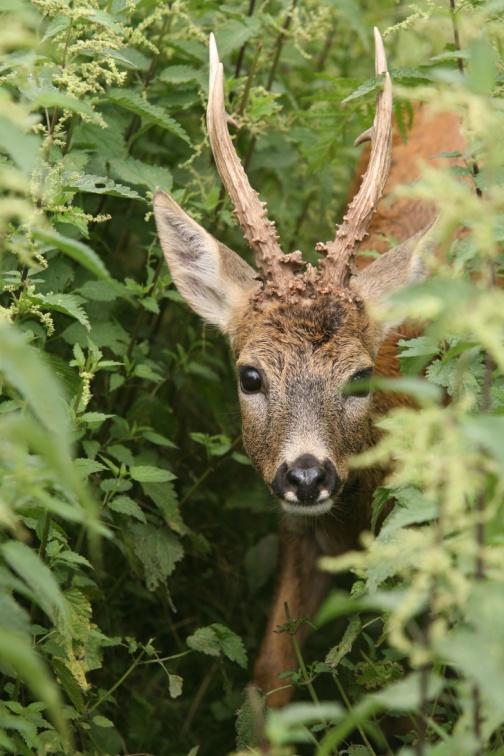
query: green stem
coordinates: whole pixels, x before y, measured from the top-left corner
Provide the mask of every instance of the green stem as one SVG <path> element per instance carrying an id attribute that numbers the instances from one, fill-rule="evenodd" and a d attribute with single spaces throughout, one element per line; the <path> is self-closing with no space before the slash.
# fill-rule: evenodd
<path id="1" fill-rule="evenodd" d="M 109 690 L 102 695 L 88 711 L 89 714 L 96 710 L 103 702 L 105 700 L 122 684 L 138 665 L 145 654 L 145 650 L 143 649 L 136 659 L 133 662 L 123 675 L 119 678 Z"/>
<path id="2" fill-rule="evenodd" d="M 333 674 L 333 678 L 337 688 L 344 703 L 349 712 L 353 715 L 354 713 L 352 704 L 348 698 L 339 678 L 337 673 L 335 671 Z M 363 729 L 359 722 L 357 725 L 357 729 L 364 743 L 372 754 L 376 756 L 376 753 L 372 746 Z"/>
<path id="3" fill-rule="evenodd" d="M 304 660 L 299 642 L 296 636 L 295 632 L 290 632 L 290 634 L 296 658 L 304 679 L 304 683 L 306 686 L 314 703 L 318 705 L 321 704 L 314 688 Z M 284 609 L 288 625 L 292 624 L 292 620 L 287 602 L 284 602 Z"/>

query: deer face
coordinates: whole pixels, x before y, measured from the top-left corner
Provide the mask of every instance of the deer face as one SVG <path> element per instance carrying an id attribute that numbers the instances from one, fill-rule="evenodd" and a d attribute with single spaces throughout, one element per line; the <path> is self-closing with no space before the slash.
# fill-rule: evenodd
<path id="1" fill-rule="evenodd" d="M 232 340 L 235 353 L 245 449 L 266 482 L 280 500 L 284 510 L 293 514 L 322 514 L 328 511 L 347 478 L 348 457 L 365 446 L 370 434 L 370 395 L 350 395 L 346 390 L 354 379 L 369 376 L 373 366 L 373 342 L 369 320 L 363 308 L 349 299 L 327 296 L 316 302 L 293 305 L 277 304 L 255 313 L 249 309 L 239 324 Z"/>
<path id="2" fill-rule="evenodd" d="M 351 276 L 352 252 L 363 236 L 382 191 L 390 164 L 391 86 L 387 72 L 383 91 L 379 94 L 368 170 L 334 241 L 320 247 L 326 256 L 318 269 L 303 263 L 300 252 L 282 255 L 273 224 L 266 218 L 264 207 L 249 184 L 229 136 L 224 108 L 222 66 L 211 38 L 209 98 L 207 121 L 210 140 L 219 174 L 231 198 L 244 235 L 254 253 L 260 274 L 191 219 L 168 194 L 158 192 L 153 206 L 161 244 L 177 288 L 191 307 L 207 321 L 219 327 L 229 338 L 235 355 L 245 448 L 264 479 L 288 513 L 318 515 L 328 512 L 348 478 L 348 458 L 370 443 L 372 432 L 372 397 L 347 392 L 354 380 L 369 378 L 378 347 L 386 328 L 372 323 L 366 304 L 373 304 L 422 273 L 416 252 L 423 232 L 381 256 L 358 275 Z M 386 61 L 380 36 L 376 31 L 376 74 L 386 72 Z"/>

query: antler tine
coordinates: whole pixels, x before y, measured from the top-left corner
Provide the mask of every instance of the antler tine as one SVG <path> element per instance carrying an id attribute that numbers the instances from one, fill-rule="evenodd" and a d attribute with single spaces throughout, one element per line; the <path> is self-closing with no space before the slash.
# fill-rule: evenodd
<path id="1" fill-rule="evenodd" d="M 260 201 L 259 196 L 251 186 L 229 135 L 224 100 L 224 77 L 223 66 L 219 59 L 217 47 L 214 35 L 210 33 L 209 44 L 210 71 L 209 76 L 209 94 L 207 110 L 207 126 L 210 143 L 216 166 L 224 186 L 234 206 L 236 215 L 244 235 L 254 254 L 257 265 L 266 282 L 272 282 L 283 275 L 280 266 L 283 254 L 278 242 L 274 223 L 268 220 L 265 210 L 265 204 Z"/>
<path id="2" fill-rule="evenodd" d="M 376 26 L 374 30 L 375 50 L 375 75 L 385 74 L 383 88 L 377 96 L 376 110 L 373 126 L 356 140 L 357 144 L 370 138 L 372 143 L 368 166 L 359 190 L 348 207 L 347 211 L 333 241 L 319 247 L 326 253 L 326 257 L 321 263 L 321 282 L 323 286 L 344 286 L 348 284 L 351 271 L 351 263 L 357 246 L 367 234 L 367 229 L 375 211 L 389 174 L 391 153 L 392 113 L 392 87 L 382 38 Z"/>

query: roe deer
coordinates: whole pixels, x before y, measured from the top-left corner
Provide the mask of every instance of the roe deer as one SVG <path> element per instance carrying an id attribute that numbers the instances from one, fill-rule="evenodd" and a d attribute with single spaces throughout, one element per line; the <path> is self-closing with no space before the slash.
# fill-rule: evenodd
<path id="1" fill-rule="evenodd" d="M 157 192 L 154 202 L 156 224 L 164 253 L 179 292 L 197 313 L 228 336 L 236 362 L 245 450 L 284 510 L 276 596 L 254 672 L 254 682 L 268 695 L 268 705 L 280 706 L 290 698 L 290 690 L 278 678 L 279 673 L 297 667 L 290 636 L 273 630 L 285 622 L 284 605 L 286 601 L 293 617 L 311 617 L 328 589 L 328 577 L 316 569 L 321 554 L 336 554 L 358 546 L 358 536 L 370 523 L 370 507 L 373 491 L 383 478 L 384 470 L 350 470 L 347 462 L 352 455 L 375 443 L 379 435 L 373 421 L 402 399 L 376 392 L 349 394 L 343 390 L 351 382 L 368 378 L 373 372 L 389 376 L 397 373 L 394 332 L 369 318 L 368 306 L 424 274 L 418 249 L 436 214 L 433 206 L 408 199 L 395 200 L 373 217 L 383 191 L 418 177 L 417 157 L 430 158 L 444 150 L 461 149 L 462 141 L 455 116 L 443 114 L 429 118 L 423 108 L 415 108 L 415 117 L 408 143 L 402 143 L 392 131 L 392 88 L 381 37 L 375 28 L 375 71 L 385 79 L 378 95 L 373 127 L 356 141 L 371 140 L 368 168 L 333 241 L 316 246 L 323 255 L 317 267 L 304 263 L 300 251 L 283 255 L 273 223 L 267 219 L 264 204 L 250 185 L 229 136 L 224 101 L 223 70 L 212 34 L 210 38 L 210 69 L 207 120 L 209 138 L 217 169 L 230 197 L 244 235 L 255 256 L 258 272 L 192 220 L 167 193 Z M 367 235 L 367 246 L 382 251 L 384 236 L 397 238 L 401 242 L 364 267 L 365 260 L 354 255 Z M 301 640 L 305 633 L 304 624 L 298 631 Z M 392 142 L 395 150 L 391 167 Z"/>

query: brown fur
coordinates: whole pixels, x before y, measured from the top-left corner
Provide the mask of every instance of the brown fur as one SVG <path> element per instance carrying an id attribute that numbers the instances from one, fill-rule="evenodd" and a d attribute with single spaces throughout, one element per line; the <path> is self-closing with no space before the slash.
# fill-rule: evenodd
<path id="1" fill-rule="evenodd" d="M 324 454 L 333 463 L 342 484 L 330 512 L 317 518 L 291 515 L 283 516 L 281 554 L 275 600 L 254 670 L 254 681 L 267 695 L 270 706 L 284 705 L 292 693 L 277 675 L 297 666 L 290 635 L 275 632 L 276 627 L 285 623 L 285 602 L 293 618 L 313 616 L 326 592 L 329 580 L 316 567 L 321 554 L 337 554 L 359 546 L 360 532 L 369 527 L 371 495 L 383 478 L 384 470 L 349 471 L 348 460 L 352 455 L 377 442 L 376 418 L 405 398 L 377 393 L 368 398 L 344 397 L 343 388 L 354 373 L 373 365 L 376 373 L 392 377 L 398 373 L 396 342 L 402 332 L 395 330 L 383 341 L 382 329 L 371 322 L 365 304 L 408 282 L 416 275 L 415 240 L 386 253 L 366 270 L 370 257 L 358 256 L 358 273 L 350 289 L 336 290 L 315 300 L 293 302 L 269 300 L 259 307 L 255 296 L 259 285 L 253 270 L 192 220 L 169 196 L 159 192 L 155 199 L 156 220 L 162 245 L 177 287 L 196 312 L 228 334 L 238 367 L 246 364 L 262 371 L 263 392 L 250 395 L 240 392 L 244 444 L 252 460 L 269 487 L 280 464 L 294 462 L 287 457 L 306 452 Z M 394 133 L 393 160 L 385 196 L 370 227 L 370 236 L 360 248 L 383 251 L 390 246 L 390 237 L 401 243 L 433 221 L 434 207 L 414 200 L 394 197 L 394 189 L 419 177 L 419 159 L 428 160 L 443 151 L 464 148 L 455 117 L 444 113 L 431 117 L 425 107 L 417 107 L 407 144 Z M 305 624 L 298 630 L 301 641 L 307 633 Z M 358 174 L 362 174 L 367 157 L 363 155 Z"/>

